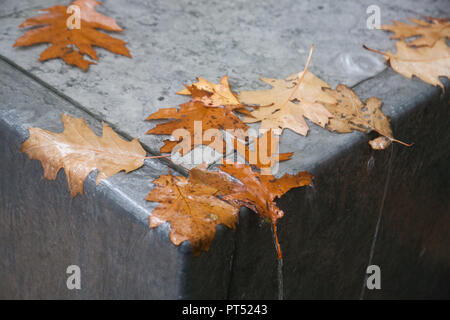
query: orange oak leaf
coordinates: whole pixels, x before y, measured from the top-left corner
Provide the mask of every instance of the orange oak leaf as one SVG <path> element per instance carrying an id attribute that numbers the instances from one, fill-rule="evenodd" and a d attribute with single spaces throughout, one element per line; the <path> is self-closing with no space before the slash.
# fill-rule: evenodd
<path id="1" fill-rule="evenodd" d="M 336 104 L 325 104 L 325 106 L 330 112 L 332 116 L 327 127 L 330 131 L 335 131 L 341 133 L 347 133 L 356 130 L 367 133 L 373 130 L 383 136 L 368 142 L 372 148 L 378 150 L 387 148 L 392 141 L 408 146 L 411 146 L 393 138 L 389 118 L 381 111 L 382 101 L 377 98 L 373 97 L 368 98 L 365 103 L 361 101 L 354 91 L 340 83 L 335 90 L 327 89 L 325 90 L 339 102 Z"/>
<path id="2" fill-rule="evenodd" d="M 249 105 L 256 105 L 261 106 L 251 112 L 252 117 L 246 117 L 242 120 L 246 123 L 261 122 L 260 129 L 271 129 L 279 136 L 286 127 L 299 134 L 306 136 L 309 128 L 305 120 L 305 118 L 323 127 L 327 124 L 331 115 L 328 110 L 324 107 L 323 103 L 336 103 L 336 100 L 321 89 L 330 87 L 329 85 L 308 71 L 308 66 L 312 55 L 313 47 L 312 47 L 304 70 L 298 74 L 287 77 L 285 80 L 264 78 L 259 78 L 264 82 L 271 85 L 273 88 L 261 91 L 242 91 L 239 95 L 239 100 Z"/>
<path id="3" fill-rule="evenodd" d="M 269 218 L 271 222 L 276 223 L 279 218 L 283 217 L 284 214 L 282 210 L 278 208 L 274 200 L 293 188 L 308 185 L 311 183 L 312 176 L 305 171 L 301 172 L 296 175 L 285 174 L 282 178 L 277 179 L 271 175 L 263 175 L 252 170 L 251 166 L 244 164 L 224 164 L 219 167 L 219 169 L 231 175 L 235 178 L 242 182 L 245 187 L 245 192 L 240 191 L 236 193 L 229 193 L 223 198 L 249 208 L 253 210 L 263 218 Z"/>
<path id="4" fill-rule="evenodd" d="M 373 52 L 384 55 L 385 59 L 389 62 L 392 68 L 397 72 L 410 79 L 415 76 L 428 83 L 436 86 L 440 86 L 444 91 L 444 86 L 439 78 L 441 76 L 450 78 L 450 48 L 446 43 L 444 39 L 440 39 L 433 47 L 424 47 L 412 48 L 402 41 L 397 41 L 396 44 L 397 50 L 395 54 L 388 51 L 385 53 L 368 47 L 363 45 L 364 48 Z"/>
<path id="5" fill-rule="evenodd" d="M 204 167 L 198 167 L 191 170 L 189 178 L 181 176 L 174 176 L 170 173 L 162 176 L 151 182 L 157 186 L 146 197 L 147 201 L 160 202 L 149 217 L 149 224 L 152 229 L 168 221 L 171 226 L 170 239 L 176 246 L 185 241 L 189 241 L 194 255 L 198 255 L 202 251 L 208 251 L 216 232 L 216 225 L 221 224 L 234 229 L 238 218 L 239 207 L 220 198 L 227 194 L 245 190 L 245 186 L 238 182 L 233 180 L 229 175 L 223 172 L 207 172 Z"/>
<path id="6" fill-rule="evenodd" d="M 218 171 L 207 171 L 203 165 L 191 170 L 189 178 L 164 174 L 152 182 L 157 186 L 147 195 L 146 200 L 160 203 L 148 218 L 151 229 L 165 222 L 169 222 L 171 226 L 170 239 L 176 246 L 189 239 L 194 254 L 198 255 L 201 251 L 207 251 L 215 235 L 216 224 L 223 224 L 233 229 L 237 222 L 239 207 L 244 206 L 250 208 L 262 217 L 270 219 L 274 228 L 278 219 L 283 216 L 283 211 L 278 208 L 274 200 L 293 188 L 311 184 L 312 176 L 304 171 L 294 176 L 286 174 L 279 180 L 270 175 L 262 175 L 252 170 L 250 166 L 242 164 L 228 164 L 220 167 Z M 281 259 L 281 251 L 278 244 L 278 254 Z"/>
<path id="7" fill-rule="evenodd" d="M 248 127 L 230 109 L 223 107 L 206 107 L 202 102 L 196 101 L 191 101 L 181 105 L 179 109 L 175 108 L 167 108 L 161 109 L 147 117 L 147 120 L 168 119 L 172 119 L 171 121 L 157 125 L 152 129 L 147 132 L 147 134 L 168 135 L 172 135 L 176 129 L 184 129 L 189 135 L 190 143 L 183 142 L 186 144 L 179 150 L 182 155 L 187 152 L 193 149 L 196 144 L 200 144 L 209 145 L 212 140 L 204 141 L 203 136 L 208 129 L 217 129 L 221 130 L 232 129 L 239 129 L 246 130 Z M 165 144 L 161 147 L 160 152 L 163 153 L 171 152 L 173 148 L 184 139 L 179 138 L 177 141 L 165 140 Z M 218 147 L 217 151 L 223 153 L 223 147 Z M 202 135 L 200 137 L 193 136 L 196 132 Z M 218 138 L 223 140 L 221 137 Z"/>
<path id="8" fill-rule="evenodd" d="M 294 152 L 284 153 L 278 153 L 279 140 L 279 136 L 273 134 L 272 130 L 269 130 L 259 137 L 250 137 L 251 141 L 251 146 L 243 141 L 242 137 L 233 136 L 231 144 L 234 150 L 243 157 L 248 164 L 253 165 L 260 169 L 265 173 L 270 173 L 271 168 L 278 162 L 286 161 L 290 159 Z M 228 159 L 224 158 L 222 163 L 229 163 Z M 229 160 L 234 161 L 234 158 Z"/>
<path id="9" fill-rule="evenodd" d="M 424 20 L 409 18 L 410 21 L 414 23 L 413 25 L 394 20 L 394 25 L 382 25 L 381 29 L 393 32 L 394 34 L 390 39 L 397 39 L 406 40 L 407 38 L 419 36 L 418 38 L 408 43 L 411 46 L 427 46 L 431 47 L 435 45 L 436 42 L 442 39 L 450 38 L 450 23 L 447 19 L 428 17 L 431 23 Z"/>
<path id="10" fill-rule="evenodd" d="M 93 46 L 102 47 L 114 53 L 126 56 L 131 57 L 129 51 L 126 47 L 126 42 L 112 37 L 105 33 L 101 32 L 95 29 L 103 29 L 109 31 L 121 32 L 122 30 L 113 19 L 105 16 L 95 11 L 95 6 L 100 5 L 100 2 L 93 0 L 75 0 L 70 7 L 59 5 L 41 10 L 47 12 L 39 16 L 25 20 L 20 26 L 21 28 L 28 27 L 36 27 L 28 31 L 15 42 L 14 47 L 29 46 L 44 43 L 50 43 L 50 46 L 41 53 L 40 57 L 40 61 L 44 61 L 56 58 L 60 58 L 68 64 L 73 65 L 85 70 L 94 62 L 84 59 L 84 54 L 95 60 L 99 60 Z M 76 15 L 76 11 L 67 10 L 74 7 L 79 9 L 79 16 L 74 17 L 74 19 L 79 18 L 79 26 L 72 27 L 69 23 L 72 19 L 72 14 Z"/>
<path id="11" fill-rule="evenodd" d="M 225 164 L 220 167 L 221 170 L 231 175 L 240 181 L 245 187 L 245 191 L 241 191 L 230 193 L 222 198 L 228 201 L 249 208 L 259 215 L 263 219 L 267 218 L 271 221 L 277 244 L 278 257 L 280 260 L 282 256 L 276 233 L 276 226 L 277 220 L 283 217 L 284 213 L 277 205 L 274 200 L 293 188 L 310 185 L 313 177 L 305 171 L 300 172 L 296 175 L 285 174 L 282 178 L 277 179 L 271 175 L 263 175 L 252 170 L 250 166 L 243 164 Z"/>
<path id="12" fill-rule="evenodd" d="M 61 134 L 37 128 L 29 128 L 30 136 L 22 145 L 21 150 L 32 159 L 40 160 L 44 170 L 44 178 L 54 181 L 60 169 L 64 167 L 71 195 L 74 198 L 78 193 L 83 194 L 83 184 L 85 179 L 91 171 L 97 169 L 98 173 L 96 183 L 123 170 L 128 173 L 142 166 L 146 153 L 137 139 L 127 141 L 121 138 L 107 125 L 103 123 L 103 133 L 101 139 L 93 132 L 82 118 L 75 118 L 62 114 L 62 121 L 65 129 Z"/>

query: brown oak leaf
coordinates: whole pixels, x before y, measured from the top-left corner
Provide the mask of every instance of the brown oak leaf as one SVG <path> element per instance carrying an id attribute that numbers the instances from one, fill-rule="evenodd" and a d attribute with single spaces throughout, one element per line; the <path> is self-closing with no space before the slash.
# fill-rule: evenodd
<path id="1" fill-rule="evenodd" d="M 96 183 L 123 170 L 128 173 L 142 166 L 146 153 L 137 139 L 127 141 L 121 138 L 107 125 L 103 123 L 103 133 L 101 138 L 97 136 L 81 118 L 75 118 L 62 114 L 64 130 L 61 134 L 38 128 L 29 128 L 30 136 L 22 145 L 21 150 L 32 159 L 40 160 L 44 170 L 44 179 L 55 180 L 59 169 L 64 168 L 72 198 L 79 193 L 83 194 L 83 184 L 85 179 L 91 171 L 97 169 L 98 173 Z"/>
<path id="2" fill-rule="evenodd" d="M 271 85 L 273 88 L 261 91 L 242 91 L 238 96 L 240 101 L 249 105 L 256 105 L 260 106 L 251 112 L 252 117 L 246 117 L 242 120 L 247 123 L 261 122 L 260 129 L 272 129 L 276 135 L 280 135 L 285 128 L 290 129 L 295 132 L 302 135 L 306 135 L 309 129 L 304 117 L 315 123 L 323 127 L 328 123 L 328 120 L 331 115 L 328 110 L 324 107 L 323 103 L 336 103 L 333 97 L 321 89 L 326 88 L 330 86 L 307 70 L 312 54 L 313 48 L 312 47 L 304 70 L 298 74 L 287 77 L 285 80 L 265 78 L 259 78 L 264 82 Z"/>
<path id="3" fill-rule="evenodd" d="M 398 140 L 393 138 L 389 118 L 381 111 L 382 101 L 377 98 L 373 97 L 368 98 L 365 103 L 361 101 L 354 91 L 340 83 L 335 90 L 327 89 L 327 92 L 335 98 L 338 102 L 337 104 L 325 104 L 326 108 L 331 112 L 332 116 L 327 127 L 331 131 L 335 131 L 341 133 L 347 133 L 356 130 L 367 133 L 373 130 L 383 136 L 370 141 L 369 142 L 372 148 L 378 150 L 387 148 L 392 141 L 398 142 L 405 145 L 410 146 Z"/>
<path id="4" fill-rule="evenodd" d="M 427 46 L 431 47 L 435 45 L 436 42 L 442 39 L 450 38 L 450 22 L 446 19 L 429 17 L 430 23 L 424 20 L 409 18 L 410 21 L 414 23 L 414 25 L 394 20 L 394 25 L 382 25 L 381 29 L 393 32 L 394 34 L 390 39 L 397 39 L 406 40 L 407 38 L 419 36 L 418 38 L 412 41 L 408 42 L 408 45 L 413 46 Z"/>
<path id="5" fill-rule="evenodd" d="M 404 41 L 397 41 L 396 44 L 397 50 L 395 54 L 388 51 L 385 53 L 368 47 L 363 45 L 368 50 L 384 55 L 385 59 L 389 62 L 392 68 L 397 72 L 410 79 L 411 79 L 413 75 L 430 84 L 441 87 L 444 91 L 444 87 L 439 78 L 441 76 L 449 78 L 450 76 L 450 47 L 447 46 L 444 39 L 440 39 L 433 47 L 421 47 L 415 48 L 409 47 Z"/>
<path id="6" fill-rule="evenodd" d="M 164 175 L 153 181 L 156 186 L 147 196 L 146 200 L 160 203 L 149 217 L 149 225 L 153 228 L 165 222 L 169 222 L 171 226 L 170 239 L 176 246 L 189 239 L 194 254 L 198 255 L 201 251 L 207 251 L 215 235 L 216 224 L 223 224 L 233 229 L 237 222 L 239 207 L 244 206 L 251 209 L 262 217 L 270 219 L 274 228 L 278 219 L 282 217 L 284 213 L 277 206 L 274 200 L 293 188 L 309 185 L 313 177 L 305 171 L 293 176 L 287 174 L 278 180 L 270 175 L 262 175 L 252 170 L 250 166 L 242 164 L 228 164 L 220 167 L 218 171 L 207 171 L 203 165 L 191 170 L 189 178 L 170 175 Z M 281 251 L 278 244 L 278 254 L 281 259 Z"/>
<path id="7" fill-rule="evenodd" d="M 238 218 L 239 207 L 220 198 L 224 195 L 246 189 L 241 183 L 234 181 L 228 174 L 221 172 L 207 172 L 203 166 L 191 170 L 189 178 L 181 176 L 163 175 L 151 182 L 157 186 L 146 197 L 147 201 L 160 202 L 149 217 L 149 224 L 152 229 L 168 221 L 171 225 L 170 238 L 173 244 L 178 245 L 185 241 L 190 241 L 194 255 L 198 255 L 202 251 L 208 251 L 216 233 L 216 224 L 221 224 L 234 229 Z"/>
<path id="8" fill-rule="evenodd" d="M 41 53 L 40 57 L 40 61 L 44 61 L 56 58 L 60 58 L 68 64 L 73 65 L 85 70 L 94 62 L 84 59 L 83 55 L 87 55 L 94 60 L 99 60 L 93 46 L 102 47 L 114 53 L 126 56 L 131 57 L 129 50 L 125 47 L 126 42 L 112 37 L 95 29 L 103 29 L 109 31 L 121 32 L 122 30 L 112 18 L 103 15 L 95 11 L 95 6 L 100 5 L 100 2 L 93 0 L 76 0 L 71 5 L 80 8 L 80 28 L 73 28 L 69 29 L 67 22 L 72 14 L 67 12 L 68 6 L 58 5 L 42 10 L 47 12 L 39 16 L 25 20 L 20 26 L 21 28 L 28 27 L 36 27 L 28 31 L 15 42 L 14 47 L 29 46 L 44 43 L 50 43 L 50 46 Z"/>

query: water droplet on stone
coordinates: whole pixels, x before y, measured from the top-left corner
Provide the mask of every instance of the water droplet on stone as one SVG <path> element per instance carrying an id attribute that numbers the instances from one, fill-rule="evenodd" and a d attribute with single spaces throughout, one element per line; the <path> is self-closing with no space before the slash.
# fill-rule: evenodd
<path id="1" fill-rule="evenodd" d="M 367 163 L 367 169 L 368 173 L 370 173 L 374 167 L 375 165 L 375 160 L 373 154 L 372 154 L 369 159 Z"/>
<path id="2" fill-rule="evenodd" d="M 372 76 L 381 71 L 385 68 L 384 62 L 377 57 L 372 55 L 368 55 L 368 54 L 364 52 L 352 53 L 347 53 L 338 54 L 337 60 L 338 60 L 337 66 L 344 72 L 348 74 L 353 75 Z"/>

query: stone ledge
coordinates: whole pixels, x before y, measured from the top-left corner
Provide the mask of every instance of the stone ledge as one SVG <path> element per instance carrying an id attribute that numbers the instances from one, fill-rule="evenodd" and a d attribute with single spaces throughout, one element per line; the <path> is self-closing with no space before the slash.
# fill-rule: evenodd
<path id="1" fill-rule="evenodd" d="M 176 248 L 168 238 L 169 226 L 165 224 L 151 231 L 148 226 L 148 216 L 157 204 L 144 201 L 145 196 L 151 189 L 151 181 L 162 174 L 167 174 L 167 167 L 159 161 L 146 160 L 143 168 L 129 174 L 119 173 L 95 186 L 95 172 L 89 175 L 84 185 L 85 194 L 71 200 L 64 172 L 59 173 L 56 181 L 44 180 L 41 164 L 37 161 L 30 161 L 26 155 L 20 152 L 21 143 L 28 138 L 28 128 L 33 126 L 62 132 L 61 114 L 66 113 L 72 116 L 81 117 L 99 134 L 101 123 L 5 63 L 0 61 L 1 78 L 0 133 L 1 141 L 0 228 L 0 297 L 11 299 L 34 299 L 47 298 L 78 299 L 131 298 L 175 299 L 185 297 L 226 298 L 229 275 L 229 260 L 233 249 L 232 232 L 221 232 L 221 227 L 209 253 L 193 259 L 188 243 Z M 67 265 L 79 264 L 83 275 L 83 290 L 70 291 L 65 287 Z"/>

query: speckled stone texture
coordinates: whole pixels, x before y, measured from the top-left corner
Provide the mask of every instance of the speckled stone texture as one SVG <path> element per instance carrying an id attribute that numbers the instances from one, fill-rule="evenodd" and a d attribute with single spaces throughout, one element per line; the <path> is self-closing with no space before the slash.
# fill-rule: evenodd
<path id="1" fill-rule="evenodd" d="M 292 190 L 280 199 L 279 204 L 286 214 L 279 224 L 279 235 L 284 255 L 284 294 L 286 298 L 450 298 L 450 220 L 448 163 L 450 159 L 449 82 L 445 81 L 446 93 L 416 79 L 410 80 L 397 74 L 384 64 L 384 58 L 363 49 L 362 44 L 381 50 L 392 50 L 395 46 L 388 33 L 366 28 L 367 6 L 379 5 L 382 23 L 430 15 L 439 17 L 450 16 L 449 1 L 309 1 L 281 0 L 247 1 L 104 0 L 98 11 L 117 20 L 124 32 L 112 35 L 128 42 L 131 59 L 96 48 L 100 61 L 85 72 L 56 60 L 41 63 L 37 60 L 45 45 L 13 49 L 13 42 L 25 32 L 17 27 L 24 19 L 36 15 L 38 9 L 68 2 L 51 0 L 24 1 L 0 0 L 0 298 L 154 298 L 269 299 L 278 297 L 277 265 L 270 228 L 253 213 L 243 209 L 236 232 L 220 226 L 210 251 L 194 259 L 187 243 L 177 248 L 168 241 L 168 224 L 148 230 L 147 219 L 156 204 L 143 201 L 154 177 L 167 173 L 167 162 L 147 160 L 144 168 L 127 175 L 120 173 L 95 186 L 95 172 L 85 182 L 86 195 L 70 200 L 63 171 L 55 182 L 43 180 L 41 165 L 19 152 L 20 145 L 28 136 L 27 127 L 34 126 L 60 131 L 62 112 L 84 118 L 98 131 L 104 120 L 126 138 L 138 137 L 150 154 L 157 154 L 164 137 L 144 134 L 157 123 L 143 120 L 161 107 L 172 107 L 187 100 L 174 94 L 199 76 L 215 82 L 227 74 L 234 91 L 266 88 L 258 81 L 259 76 L 282 78 L 303 69 L 311 43 L 316 46 L 309 69 L 332 86 L 342 83 L 352 87 L 364 99 L 374 95 L 384 101 L 383 111 L 391 117 L 395 138 L 416 144 L 411 149 L 398 145 L 383 152 L 371 151 L 367 143 L 370 137 L 361 133 L 334 134 L 313 125 L 306 139 L 286 130 L 281 139 L 281 151 L 295 151 L 293 159 L 281 164 L 276 176 L 308 170 L 315 175 L 314 187 Z M 376 225 L 382 215 L 372 261 L 382 269 L 382 290 L 362 290 Z M 82 290 L 66 289 L 66 266 L 78 264 L 82 271 Z M 186 174 L 182 167 L 171 165 L 176 174 Z"/>

